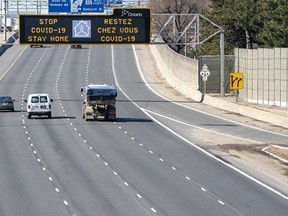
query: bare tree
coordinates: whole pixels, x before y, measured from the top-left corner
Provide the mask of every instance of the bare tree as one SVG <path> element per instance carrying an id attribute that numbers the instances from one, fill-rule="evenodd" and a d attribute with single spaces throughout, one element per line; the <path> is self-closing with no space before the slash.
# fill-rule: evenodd
<path id="1" fill-rule="evenodd" d="M 191 21 L 191 16 L 183 16 L 189 14 L 195 14 L 200 13 L 201 9 L 206 8 L 209 0 L 150 0 L 150 5 L 153 14 L 167 14 L 167 15 L 171 14 L 175 15 L 175 30 L 172 23 L 168 24 L 164 31 L 161 34 L 163 40 L 167 43 L 173 43 L 175 34 L 180 36 L 186 27 Z M 153 16 L 153 27 L 155 31 L 159 31 L 163 26 L 167 22 L 168 16 Z M 184 45 L 180 45 L 184 40 L 181 38 L 176 45 L 170 45 L 174 50 L 180 54 L 183 49 Z M 196 38 L 190 37 L 187 42 L 189 43 L 189 40 L 192 40 Z"/>

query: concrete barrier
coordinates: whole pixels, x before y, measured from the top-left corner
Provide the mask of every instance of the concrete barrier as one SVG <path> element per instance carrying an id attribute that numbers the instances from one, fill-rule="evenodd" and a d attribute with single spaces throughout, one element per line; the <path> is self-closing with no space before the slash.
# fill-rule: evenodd
<path id="1" fill-rule="evenodd" d="M 276 109 L 275 108 L 275 112 L 272 111 L 267 108 L 266 110 L 256 106 L 256 105 L 252 106 L 252 107 L 248 105 L 242 105 L 235 102 L 235 103 L 228 101 L 222 99 L 217 97 L 213 97 L 209 95 L 205 95 L 204 103 L 211 106 L 226 110 L 227 111 L 235 113 L 238 113 L 244 116 L 250 117 L 258 120 L 270 123 L 274 125 L 280 126 L 286 128 L 288 128 L 288 112 L 284 112 L 286 113 L 286 115 L 282 115 L 284 114 Z"/>
<path id="2" fill-rule="evenodd" d="M 236 113 L 262 121 L 268 122 L 272 124 L 287 128 L 288 128 L 288 111 L 285 116 L 280 112 L 274 112 L 268 109 L 262 109 L 259 107 L 239 104 L 228 101 L 223 98 L 218 97 L 214 97 L 206 94 L 204 98 L 202 98 L 202 94 L 199 90 L 198 81 L 198 61 L 193 59 L 186 58 L 186 57 L 178 54 L 171 49 L 166 45 L 151 45 L 150 48 L 155 59 L 159 70 L 163 76 L 171 86 L 180 92 L 184 95 L 191 98 L 196 101 L 200 101 L 208 105 L 209 105 L 232 112 Z"/>
<path id="3" fill-rule="evenodd" d="M 187 96 L 195 100 L 196 101 L 200 101 L 202 97 L 202 93 L 198 90 L 199 88 L 198 81 L 199 77 L 198 68 L 198 61 L 181 55 L 172 50 L 168 45 L 151 45 L 150 47 L 155 59 L 156 59 L 157 65 L 161 73 L 170 85 L 178 91 Z"/>

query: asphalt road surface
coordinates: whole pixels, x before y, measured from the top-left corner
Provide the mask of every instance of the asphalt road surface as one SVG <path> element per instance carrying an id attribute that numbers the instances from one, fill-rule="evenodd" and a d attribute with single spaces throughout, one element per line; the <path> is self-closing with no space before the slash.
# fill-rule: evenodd
<path id="1" fill-rule="evenodd" d="M 288 195 L 244 173 L 228 163 L 199 148 L 191 136 L 184 127 L 198 127 L 218 133 L 258 142 L 272 142 L 286 144 L 287 136 L 269 133 L 192 110 L 161 97 L 150 90 L 141 77 L 141 72 L 145 71 L 145 64 L 150 64 L 135 57 L 135 49 L 131 46 L 86 46 L 81 49 L 71 49 L 67 46 L 53 46 L 42 48 L 28 48 L 0 81 L 0 93 L 6 95 L 11 95 L 15 100 L 15 112 L 0 112 L 0 216 L 43 216 L 47 215 L 60 216 L 123 216 L 160 215 L 175 216 L 242 215 L 281 216 L 288 214 Z M 114 85 L 118 90 L 116 122 L 105 122 L 101 121 L 87 122 L 82 118 L 82 99 L 79 89 L 89 83 Z M 38 118 L 28 120 L 26 116 L 26 104 L 22 102 L 31 93 L 49 93 L 54 100 L 52 110 L 52 119 Z"/>

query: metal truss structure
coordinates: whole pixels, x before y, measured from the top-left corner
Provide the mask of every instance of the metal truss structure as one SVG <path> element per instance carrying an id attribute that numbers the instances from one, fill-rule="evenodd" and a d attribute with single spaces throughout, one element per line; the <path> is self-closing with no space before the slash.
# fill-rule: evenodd
<path id="1" fill-rule="evenodd" d="M 186 51 L 186 46 L 195 49 L 216 35 L 220 34 L 220 53 L 221 69 L 220 67 L 221 75 L 221 87 L 220 91 L 222 96 L 224 96 L 224 30 L 219 26 L 207 18 L 200 14 L 152 14 L 152 33 L 151 44 L 157 45 L 161 44 L 165 44 L 185 47 L 185 53 Z M 37 14 L 48 13 L 48 0 L 0 0 L 0 16 L 9 16 L 11 13 L 16 14 L 22 14 L 33 13 Z M 149 0 L 123 0 L 122 7 L 149 7 Z M 213 32 L 205 37 L 202 33 L 200 23 L 203 21 L 210 23 L 215 32 Z"/>
<path id="2" fill-rule="evenodd" d="M 166 43 L 164 44 L 183 45 L 192 45 L 194 48 L 200 45 L 216 35 L 221 33 L 221 27 L 216 24 L 207 18 L 200 14 L 152 14 L 152 32 L 153 30 L 152 43 L 155 44 L 161 44 Z M 215 29 L 213 33 L 205 38 L 201 32 L 200 23 L 200 19 L 204 20 L 211 24 Z M 165 38 L 165 41 L 159 42 L 158 38 Z M 200 41 L 200 36 L 202 36 L 202 38 Z"/>
<path id="3" fill-rule="evenodd" d="M 42 12 L 47 13 L 48 11 L 48 0 L 0 0 L 0 15 L 4 15 L 5 2 L 7 2 L 8 7 L 8 14 L 12 13 L 13 14 L 25 14 L 29 13 L 42 14 Z M 122 0 L 123 4 L 118 6 L 133 7 L 147 7 L 149 3 L 149 0 Z"/>
<path id="4" fill-rule="evenodd" d="M 186 46 L 195 49 L 203 44 L 216 35 L 220 35 L 219 45 L 220 49 L 220 78 L 221 82 L 220 91 L 220 96 L 224 97 L 225 92 L 224 69 L 225 65 L 224 64 L 224 29 L 210 20 L 204 16 L 200 14 L 152 14 L 152 34 L 151 43 L 156 45 L 159 44 L 166 44 L 174 46 L 178 46 L 182 47 L 185 46 L 185 54 L 186 52 Z M 203 22 L 210 24 L 212 32 L 209 35 L 205 36 L 200 25 Z"/>
<path id="5" fill-rule="evenodd" d="M 43 10 L 44 11 L 47 11 L 48 9 L 48 0 L 1 0 L 0 9 L 0 10 L 3 15 L 4 9 L 8 11 L 7 12 L 8 15 L 13 14 L 25 14 L 30 13 L 41 14 Z M 7 2 L 7 7 L 5 6 L 5 2 Z"/>

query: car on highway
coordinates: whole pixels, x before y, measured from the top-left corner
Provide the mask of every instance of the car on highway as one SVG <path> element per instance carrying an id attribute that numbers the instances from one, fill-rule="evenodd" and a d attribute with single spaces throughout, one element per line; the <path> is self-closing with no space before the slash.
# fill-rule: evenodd
<path id="1" fill-rule="evenodd" d="M 14 103 L 15 99 L 14 101 L 11 96 L 0 96 L 0 110 L 9 110 L 14 112 Z"/>
<path id="2" fill-rule="evenodd" d="M 71 45 L 71 48 L 82 48 L 82 45 L 76 44 L 78 45 Z"/>
<path id="3" fill-rule="evenodd" d="M 53 99 L 50 99 L 49 94 L 43 93 L 37 93 L 33 94 L 29 94 L 28 99 L 23 102 L 26 102 L 27 104 L 27 115 L 28 119 L 31 119 L 33 115 L 34 116 L 46 116 L 49 118 L 53 117 L 52 116 L 52 112 L 51 107 L 52 107 L 51 103 L 53 102 Z"/>
<path id="4" fill-rule="evenodd" d="M 40 45 L 32 44 L 31 43 L 30 48 L 37 47 L 43 47 L 43 45 Z"/>

